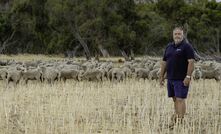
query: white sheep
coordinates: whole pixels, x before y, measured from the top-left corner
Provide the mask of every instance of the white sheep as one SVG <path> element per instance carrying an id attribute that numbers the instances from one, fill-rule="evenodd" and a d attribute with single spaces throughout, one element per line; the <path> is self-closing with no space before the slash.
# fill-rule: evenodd
<path id="1" fill-rule="evenodd" d="M 42 71 L 42 76 L 43 80 L 47 80 L 49 83 L 53 84 L 55 81 L 56 80 L 60 79 L 59 78 L 59 71 L 53 67 L 41 67 Z"/>
<path id="2" fill-rule="evenodd" d="M 117 80 L 118 81 L 123 81 L 125 79 L 125 75 L 124 70 L 123 72 L 121 68 L 112 68 L 108 73 L 108 79 L 109 77 L 111 81 Z"/>
<path id="3" fill-rule="evenodd" d="M 73 79 L 79 81 L 80 80 L 79 75 L 80 77 L 80 70 L 72 69 L 61 69 L 59 73 L 59 79 L 61 80 L 62 79 L 65 83 L 66 79 Z"/>
<path id="4" fill-rule="evenodd" d="M 202 68 L 202 78 L 205 79 L 215 79 L 217 81 L 221 80 L 221 71 L 219 70 L 203 70 Z"/>
<path id="5" fill-rule="evenodd" d="M 150 80 L 159 79 L 160 75 L 160 68 L 158 68 L 151 70 L 149 73 L 149 78 Z"/>
<path id="6" fill-rule="evenodd" d="M 92 70 L 88 70 L 83 74 L 82 74 L 80 78 L 83 79 L 85 79 L 91 81 L 103 81 L 104 77 L 104 72 L 103 72 L 99 69 L 94 69 Z"/>
<path id="7" fill-rule="evenodd" d="M 136 78 L 141 79 L 139 78 L 148 79 L 150 70 L 145 68 L 135 68 L 135 73 L 134 73 Z"/>
<path id="8" fill-rule="evenodd" d="M 128 67 L 124 67 L 120 69 L 124 72 L 125 75 L 125 78 L 132 78 L 132 72 Z"/>
<path id="9" fill-rule="evenodd" d="M 202 73 L 202 68 L 199 66 L 195 66 L 194 70 L 192 74 L 194 80 L 196 80 L 201 79 L 203 74 Z"/>
<path id="10" fill-rule="evenodd" d="M 7 77 L 7 69 L 5 68 L 1 68 L 0 71 L 0 78 L 4 81 L 6 81 Z"/>
<path id="11" fill-rule="evenodd" d="M 26 70 L 21 72 L 22 73 L 22 77 L 26 84 L 28 83 L 28 80 L 37 80 L 38 82 L 42 82 L 42 71 L 38 66 L 38 68 Z"/>
<path id="12" fill-rule="evenodd" d="M 9 68 L 7 71 L 7 79 L 6 80 L 8 85 L 11 81 L 12 82 L 17 85 L 19 82 L 21 78 L 21 71 L 23 70 L 18 70 L 15 68 Z"/>

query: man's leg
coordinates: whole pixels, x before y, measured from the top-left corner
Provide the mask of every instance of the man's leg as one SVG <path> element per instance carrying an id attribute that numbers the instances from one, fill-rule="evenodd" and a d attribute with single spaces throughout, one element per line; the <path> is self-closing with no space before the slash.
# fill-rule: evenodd
<path id="1" fill-rule="evenodd" d="M 174 104 L 175 114 L 172 115 L 170 125 L 169 123 L 169 128 L 172 129 L 173 129 L 174 126 L 177 121 L 179 122 L 177 123 L 182 123 L 183 118 L 186 111 L 185 99 L 174 97 L 173 98 Z"/>
<path id="2" fill-rule="evenodd" d="M 169 124 L 169 128 L 172 129 L 173 129 L 174 126 L 176 122 L 177 114 L 177 108 L 176 97 L 174 97 L 176 96 L 172 97 L 174 104 L 174 111 L 175 113 L 171 116 L 171 120 Z"/>
<path id="3" fill-rule="evenodd" d="M 184 86 L 183 81 L 178 81 L 174 82 L 174 88 L 176 100 L 175 98 L 176 111 L 175 109 L 177 115 L 179 118 L 183 118 L 186 112 L 186 108 L 185 99 L 187 98 L 189 87 Z"/>
<path id="4" fill-rule="evenodd" d="M 169 128 L 172 129 L 173 129 L 174 125 L 176 121 L 176 119 L 177 115 L 176 117 L 177 110 L 176 99 L 175 95 L 174 88 L 173 80 L 168 80 L 167 83 L 168 97 L 172 97 L 174 104 L 174 111 L 175 113 L 171 116 L 171 120 L 169 124 Z"/>
<path id="5" fill-rule="evenodd" d="M 176 97 L 175 96 L 171 99 L 173 99 L 174 105 L 174 110 L 176 114 L 177 112 L 177 108 Z"/>
<path id="6" fill-rule="evenodd" d="M 174 89 L 173 80 L 168 80 L 167 83 L 168 98 L 169 97 L 171 97 L 172 98 L 174 103 L 174 108 L 176 114 L 176 108 L 177 110 L 176 105 L 176 99 Z"/>
<path id="7" fill-rule="evenodd" d="M 177 123 L 182 123 L 183 121 L 184 116 L 186 112 L 186 108 L 185 99 L 187 98 L 188 92 L 188 87 L 184 86 L 183 81 L 182 81 L 176 80 L 178 81 L 174 81 L 173 85 L 174 84 L 175 99 L 173 99 L 175 102 L 175 114 L 173 118 L 174 123 L 179 122 Z M 174 128 L 172 127 L 174 126 L 170 127 L 170 128 Z"/>
<path id="8" fill-rule="evenodd" d="M 176 102 L 175 103 L 176 107 L 176 111 L 175 109 L 177 115 L 179 118 L 183 118 L 186 112 L 186 108 L 185 99 L 181 98 L 176 98 Z"/>

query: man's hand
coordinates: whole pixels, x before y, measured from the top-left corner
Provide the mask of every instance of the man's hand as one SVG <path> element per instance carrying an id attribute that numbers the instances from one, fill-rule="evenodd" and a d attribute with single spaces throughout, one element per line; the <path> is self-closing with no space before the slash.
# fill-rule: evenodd
<path id="1" fill-rule="evenodd" d="M 163 86 L 165 82 L 165 78 L 164 77 L 160 77 L 160 86 L 162 87 Z"/>
<path id="2" fill-rule="evenodd" d="M 160 86 L 162 87 L 164 84 L 165 77 L 164 77 L 166 70 L 166 61 L 161 61 L 160 75 Z"/>
<path id="3" fill-rule="evenodd" d="M 187 76 L 191 76 L 192 73 L 194 69 L 194 59 L 188 59 L 188 63 Z M 183 80 L 184 86 L 189 86 L 191 79 L 186 77 L 185 77 L 184 82 Z"/>
<path id="4" fill-rule="evenodd" d="M 184 84 L 184 86 L 189 86 L 191 79 L 189 78 L 185 78 L 183 82 Z"/>

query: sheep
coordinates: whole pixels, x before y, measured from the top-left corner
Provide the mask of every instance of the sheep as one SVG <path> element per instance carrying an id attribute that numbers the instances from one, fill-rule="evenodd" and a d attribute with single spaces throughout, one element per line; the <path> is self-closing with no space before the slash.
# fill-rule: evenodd
<path id="1" fill-rule="evenodd" d="M 16 65 L 16 61 L 14 60 L 9 60 L 7 63 L 7 65 Z"/>
<path id="2" fill-rule="evenodd" d="M 15 68 L 11 68 L 9 69 L 8 69 L 7 73 L 7 77 L 6 81 L 8 85 L 12 80 L 13 83 L 17 85 L 19 82 L 21 78 L 21 71 L 23 70 L 18 70 Z"/>
<path id="3" fill-rule="evenodd" d="M 62 69 L 61 71 L 60 69 L 59 76 L 60 81 L 62 78 L 65 83 L 66 81 L 66 79 L 74 79 L 78 81 L 80 80 L 79 75 L 80 77 L 80 71 L 75 69 Z"/>
<path id="4" fill-rule="evenodd" d="M 200 65 L 203 71 L 204 70 L 213 70 L 215 68 L 216 64 L 214 61 L 205 61 L 201 63 L 197 63 L 199 64 L 200 64 Z"/>
<path id="5" fill-rule="evenodd" d="M 4 81 L 6 81 L 7 77 L 7 69 L 6 68 L 2 68 L 1 70 L 0 68 L 0 78 Z"/>
<path id="6" fill-rule="evenodd" d="M 132 78 L 132 72 L 128 67 L 124 67 L 120 69 L 124 72 L 126 78 Z"/>
<path id="7" fill-rule="evenodd" d="M 161 64 L 161 61 L 159 61 L 154 64 L 152 69 L 154 70 L 155 69 L 160 68 Z"/>
<path id="8" fill-rule="evenodd" d="M 202 68 L 202 78 L 205 79 L 215 79 L 217 81 L 221 80 L 221 71 L 219 70 L 203 70 Z"/>
<path id="9" fill-rule="evenodd" d="M 82 64 L 82 66 L 85 71 L 95 69 L 96 65 L 95 63 L 85 62 L 87 63 Z"/>
<path id="10" fill-rule="evenodd" d="M 22 77 L 26 84 L 28 83 L 28 80 L 36 80 L 40 82 L 42 82 L 42 71 L 39 67 L 37 68 L 28 70 L 26 69 L 27 70 L 20 72 L 22 73 Z"/>
<path id="11" fill-rule="evenodd" d="M 108 78 L 110 78 L 110 80 L 114 81 L 115 80 L 119 81 L 123 81 L 125 77 L 125 75 L 124 71 L 121 70 L 121 68 L 112 68 L 108 73 Z"/>
<path id="12" fill-rule="evenodd" d="M 144 68 L 146 68 L 150 70 L 153 70 L 153 68 L 155 64 L 155 62 L 151 60 L 149 60 L 144 64 Z"/>
<path id="13" fill-rule="evenodd" d="M 125 62 L 124 63 L 122 67 L 126 67 L 131 68 L 132 66 L 132 62 L 127 61 Z"/>
<path id="14" fill-rule="evenodd" d="M 68 65 L 76 65 L 80 66 L 81 64 L 79 62 L 71 60 L 66 61 L 64 63 Z"/>
<path id="15" fill-rule="evenodd" d="M 103 62 L 105 63 L 101 63 L 98 68 L 103 69 L 106 71 L 108 71 L 113 67 L 113 63 L 111 62 Z"/>
<path id="16" fill-rule="evenodd" d="M 199 66 L 195 66 L 194 71 L 192 73 L 193 79 L 196 80 L 203 78 L 202 77 L 202 68 Z"/>
<path id="17" fill-rule="evenodd" d="M 141 68 L 142 66 L 142 64 L 140 63 L 133 63 L 132 66 L 132 68 Z"/>
<path id="18" fill-rule="evenodd" d="M 108 73 L 113 67 L 113 63 L 111 62 L 107 62 L 106 66 L 103 67 L 104 73 L 105 78 L 108 78 Z"/>
<path id="19" fill-rule="evenodd" d="M 110 80 L 112 80 L 112 71 L 117 68 L 111 68 L 107 73 L 107 78 Z"/>
<path id="20" fill-rule="evenodd" d="M 47 80 L 49 82 L 47 83 L 53 84 L 55 81 L 56 80 L 60 79 L 59 78 L 59 71 L 53 67 L 41 67 L 42 71 L 42 76 L 43 80 Z"/>
<path id="21" fill-rule="evenodd" d="M 105 68 L 109 70 L 112 68 L 113 68 L 113 63 L 112 62 L 108 62 L 108 63 Z"/>
<path id="22" fill-rule="evenodd" d="M 104 80 L 108 79 L 107 74 L 108 76 L 108 70 L 109 72 L 108 68 L 104 68 L 98 67 L 100 68 L 96 68 L 102 72 L 102 80 Z"/>
<path id="23" fill-rule="evenodd" d="M 218 81 L 221 79 L 220 76 L 221 78 L 221 67 L 220 63 L 218 63 L 214 61 L 205 61 L 201 62 L 198 62 L 196 67 L 194 71 L 193 72 L 193 79 L 201 79 L 199 78 L 208 79 L 214 79 Z"/>
<path id="24" fill-rule="evenodd" d="M 98 68 L 98 61 L 92 59 L 92 60 L 86 62 L 82 64 L 82 68 L 83 67 L 85 71 L 95 69 L 97 66 Z"/>
<path id="25" fill-rule="evenodd" d="M 154 80 L 154 79 L 158 79 L 160 76 L 160 68 L 156 68 L 156 69 L 150 71 L 149 74 L 149 79 Z"/>
<path id="26" fill-rule="evenodd" d="M 6 66 L 7 64 L 7 62 L 5 61 L 0 61 L 0 66 Z"/>
<path id="27" fill-rule="evenodd" d="M 91 81 L 97 80 L 98 81 L 103 81 L 104 77 L 104 72 L 100 71 L 102 70 L 96 69 L 92 69 L 94 70 L 88 70 L 83 74 L 79 77 L 82 79 L 85 79 Z"/>
<path id="28" fill-rule="evenodd" d="M 135 77 L 139 79 L 141 78 L 146 79 L 148 79 L 149 74 L 150 70 L 149 69 L 141 68 L 136 68 L 135 71 Z"/>
<path id="29" fill-rule="evenodd" d="M 40 62 L 41 64 L 41 61 L 27 61 L 23 63 L 24 67 L 28 68 L 29 67 L 35 67 L 36 68 L 37 67 Z"/>
<path id="30" fill-rule="evenodd" d="M 111 79 L 112 81 L 117 80 L 118 82 L 123 81 L 125 77 L 125 73 L 121 70 L 113 70 L 111 74 L 112 78 Z"/>
<path id="31" fill-rule="evenodd" d="M 109 70 L 113 67 L 113 63 L 111 62 L 105 62 L 98 64 L 98 65 L 97 69 L 101 71 L 102 73 L 103 71 L 103 76 L 104 74 L 103 78 L 109 78 L 107 77 L 108 75 Z"/>
<path id="32" fill-rule="evenodd" d="M 81 66 L 77 65 L 69 65 L 65 64 L 61 64 L 56 67 L 58 70 L 63 70 L 61 69 L 66 70 L 70 70 L 74 69 L 75 70 L 79 70 L 83 69 Z"/>
<path id="33" fill-rule="evenodd" d="M 125 73 L 122 71 L 113 71 L 112 74 L 112 81 L 115 80 L 117 80 L 119 82 L 124 80 L 125 78 Z"/>

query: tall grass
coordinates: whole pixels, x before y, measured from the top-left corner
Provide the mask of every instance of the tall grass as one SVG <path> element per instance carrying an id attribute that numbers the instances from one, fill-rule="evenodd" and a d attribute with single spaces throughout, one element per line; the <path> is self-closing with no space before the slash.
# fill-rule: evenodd
<path id="1" fill-rule="evenodd" d="M 206 134 L 217 134 L 221 133 L 221 84 L 213 80 L 208 80 L 192 81 L 187 101 L 187 114 L 185 117 L 185 122 L 180 125 L 175 125 L 174 129 L 170 130 L 168 126 L 170 121 L 170 117 L 174 112 L 172 99 L 168 98 L 167 95 L 166 86 L 161 89 L 157 81 L 141 80 L 139 81 L 131 79 L 120 83 L 115 83 L 107 81 L 103 82 L 91 82 L 81 81 L 83 82 L 67 81 L 66 83 L 58 82 L 53 85 L 30 82 L 28 85 L 20 84 L 15 88 L 11 87 L 6 89 L 2 81 L 0 81 L 0 134 L 6 134 L 11 133 L 18 134 L 22 133 L 31 134 L 80 134 L 99 133 L 108 134 L 112 133 L 127 134 L 135 134 L 139 133 L 148 134 Z"/>

